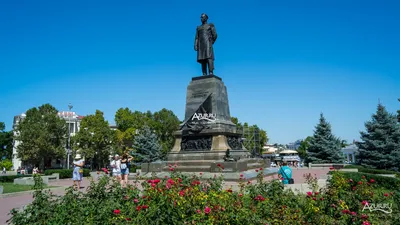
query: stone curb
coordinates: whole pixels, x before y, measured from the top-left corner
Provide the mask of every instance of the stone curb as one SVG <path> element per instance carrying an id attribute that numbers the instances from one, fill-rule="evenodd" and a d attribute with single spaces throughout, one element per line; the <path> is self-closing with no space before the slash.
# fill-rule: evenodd
<path id="1" fill-rule="evenodd" d="M 29 190 L 31 191 L 26 191 L 16 192 L 10 193 L 0 194 L 0 199 L 12 197 L 25 195 L 28 194 L 33 194 L 34 190 Z M 64 190 L 69 187 L 63 186 L 62 187 L 46 188 L 42 190 L 46 190 L 55 191 L 60 190 Z"/>

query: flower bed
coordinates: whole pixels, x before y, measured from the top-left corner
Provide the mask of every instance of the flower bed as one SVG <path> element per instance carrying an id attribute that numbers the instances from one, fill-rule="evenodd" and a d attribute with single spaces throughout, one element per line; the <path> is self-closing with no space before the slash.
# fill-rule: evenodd
<path id="1" fill-rule="evenodd" d="M 171 178 L 159 179 L 154 178 L 141 182 L 142 190 L 134 187 L 122 188 L 108 177 L 103 177 L 97 182 L 92 182 L 86 193 L 78 192 L 69 189 L 63 197 L 53 199 L 50 194 L 38 188 L 34 195 L 34 202 L 21 212 L 13 210 L 11 220 L 12 224 L 279 224 L 395 224 L 400 224 L 399 215 L 394 213 L 390 214 L 365 210 L 365 206 L 374 203 L 391 204 L 392 210 L 398 210 L 399 192 L 382 188 L 373 180 L 362 177 L 358 180 L 346 178 L 343 172 L 334 171 L 326 189 L 298 195 L 289 190 L 284 190 L 283 185 L 279 180 L 264 182 L 260 171 L 256 185 L 243 179 L 239 184 L 240 190 L 223 189 L 223 178 L 219 177 L 212 179 L 200 179 L 200 175 L 189 177 L 175 172 L 171 172 Z"/>

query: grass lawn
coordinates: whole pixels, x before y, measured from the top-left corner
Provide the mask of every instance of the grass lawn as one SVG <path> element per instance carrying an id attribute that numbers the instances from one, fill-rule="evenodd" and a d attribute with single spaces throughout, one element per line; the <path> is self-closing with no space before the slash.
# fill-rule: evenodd
<path id="1" fill-rule="evenodd" d="M 0 183 L 0 186 L 3 186 L 3 194 L 7 193 L 11 193 L 24 191 L 28 191 L 32 190 L 33 186 L 25 185 L 18 185 L 11 183 Z M 55 186 L 53 186 L 45 186 L 45 188 L 51 188 Z"/>

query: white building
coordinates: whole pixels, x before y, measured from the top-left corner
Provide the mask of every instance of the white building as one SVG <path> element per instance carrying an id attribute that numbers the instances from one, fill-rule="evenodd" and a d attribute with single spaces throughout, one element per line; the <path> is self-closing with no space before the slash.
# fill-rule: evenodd
<path id="1" fill-rule="evenodd" d="M 72 112 L 62 111 L 57 113 L 59 117 L 64 119 L 68 125 L 68 129 L 71 136 L 73 136 L 79 131 L 80 127 L 80 123 L 83 117 L 78 115 L 74 112 Z M 19 145 L 19 141 L 14 140 L 13 146 L 13 150 L 12 161 L 14 170 L 16 170 L 21 167 L 29 166 L 31 165 L 24 165 L 24 163 L 18 158 L 17 157 L 17 146 Z M 45 167 L 51 168 L 55 168 L 60 167 L 60 168 L 65 167 L 66 163 L 65 160 L 61 159 L 53 159 L 46 162 L 45 163 Z M 15 116 L 14 117 L 13 125 L 14 135 L 18 135 L 15 131 L 16 126 L 24 119 L 26 118 L 26 114 L 24 112 L 23 114 Z M 67 147 L 66 149 L 66 157 L 67 155 Z"/>
<path id="2" fill-rule="evenodd" d="M 347 146 L 341 149 L 342 153 L 344 154 L 346 163 L 354 163 L 356 162 L 356 158 L 355 155 L 356 155 L 358 151 L 358 147 L 356 145 L 354 141 L 353 144 Z"/>

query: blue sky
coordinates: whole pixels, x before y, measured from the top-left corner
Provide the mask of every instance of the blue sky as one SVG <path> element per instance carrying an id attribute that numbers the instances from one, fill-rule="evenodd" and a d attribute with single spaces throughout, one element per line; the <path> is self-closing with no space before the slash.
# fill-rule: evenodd
<path id="1" fill-rule="evenodd" d="M 393 114 L 400 106 L 396 99 L 400 97 L 400 28 L 400 1 L 320 1 L 299 1 L 295 0 L 279 1 L 186 1 L 104 1 L 31 1 L 0 1 L 0 67 L 1 101 L 0 120 L 6 123 L 7 129 L 11 129 L 13 116 L 45 103 L 50 103 L 60 110 L 67 110 L 68 103 L 72 103 L 76 112 L 81 115 L 93 114 L 97 108 L 102 110 L 110 123 L 114 123 L 114 115 L 118 108 L 123 107 L 141 111 L 149 110 L 154 111 L 166 108 L 173 110 L 181 120 L 184 116 L 186 88 L 192 77 L 201 75 L 201 67 L 196 61 L 196 54 L 193 48 L 195 29 L 200 23 L 200 14 L 205 12 L 216 27 L 219 36 L 215 44 L 215 74 L 222 78 L 228 89 L 231 115 L 251 124 L 257 124 L 268 132 L 271 143 L 288 143 L 312 134 L 322 112 L 331 124 L 334 134 L 350 141 L 359 139 L 359 131 L 364 129 L 364 124 L 376 110 L 378 98 Z"/>

